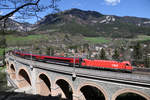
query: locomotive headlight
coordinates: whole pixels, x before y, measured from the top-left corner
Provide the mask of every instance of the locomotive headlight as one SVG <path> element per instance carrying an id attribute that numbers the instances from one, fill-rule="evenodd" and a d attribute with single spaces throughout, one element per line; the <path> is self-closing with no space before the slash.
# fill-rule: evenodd
<path id="1" fill-rule="evenodd" d="M 118 67 L 118 64 L 112 64 L 113 67 Z"/>

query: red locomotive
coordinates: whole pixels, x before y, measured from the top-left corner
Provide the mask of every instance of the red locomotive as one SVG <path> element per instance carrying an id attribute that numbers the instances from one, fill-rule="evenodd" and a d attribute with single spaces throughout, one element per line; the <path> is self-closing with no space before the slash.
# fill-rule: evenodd
<path id="1" fill-rule="evenodd" d="M 129 61 L 125 61 L 121 62 L 108 60 L 95 60 L 83 59 L 82 66 L 88 66 L 86 67 L 90 66 L 98 68 L 108 69 L 112 69 L 125 71 L 132 72 L 133 67 L 131 65 Z"/>
<path id="2" fill-rule="evenodd" d="M 75 59 L 71 57 L 61 57 L 51 56 L 37 55 L 25 53 L 18 51 L 13 51 L 12 53 L 16 55 L 24 58 L 29 59 L 32 57 L 33 60 L 36 60 L 45 61 L 58 63 L 67 64 L 70 66 L 73 66 L 74 63 L 80 67 L 87 68 L 87 67 L 90 68 L 99 68 L 104 69 L 119 70 L 130 72 L 132 72 L 133 67 L 131 65 L 129 61 L 125 61 L 121 62 L 108 60 L 92 60 L 79 58 L 75 58 Z"/>

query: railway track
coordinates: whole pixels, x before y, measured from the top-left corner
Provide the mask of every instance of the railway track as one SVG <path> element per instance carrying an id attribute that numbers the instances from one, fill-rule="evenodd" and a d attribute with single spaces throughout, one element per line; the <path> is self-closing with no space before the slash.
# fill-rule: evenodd
<path id="1" fill-rule="evenodd" d="M 150 72 L 146 71 L 142 71 L 141 69 L 141 71 L 135 70 L 134 69 L 132 73 L 135 74 L 148 75 L 150 75 Z"/>
<path id="2" fill-rule="evenodd" d="M 76 65 L 76 68 L 77 72 L 84 73 L 84 74 L 91 73 L 92 75 L 96 75 L 98 77 L 106 77 L 111 79 L 112 78 L 119 80 L 120 80 L 124 79 L 122 80 L 134 81 L 143 83 L 144 82 L 149 84 L 150 82 L 150 77 L 149 79 L 150 71 L 150 70 L 144 69 L 139 68 L 135 67 L 132 73 L 124 73 L 120 71 L 109 71 L 98 69 L 100 70 L 94 69 L 90 69 L 78 67 Z M 59 64 L 49 63 L 41 62 L 37 61 L 33 61 L 33 64 L 36 64 L 32 66 L 38 66 L 39 66 L 40 69 L 41 68 L 43 69 L 50 70 L 55 70 L 55 71 L 59 69 L 58 73 L 59 72 L 63 72 L 61 73 L 65 72 L 68 73 L 72 73 L 72 67 L 67 66 Z M 23 62 L 30 65 L 31 61 L 29 60 L 14 56 L 16 60 L 15 61 L 19 62 Z M 48 65 L 50 64 L 53 64 L 53 66 Z M 42 65 L 41 66 L 41 67 L 40 66 L 38 65 Z M 62 67 L 60 66 L 65 66 L 63 67 Z M 42 67 L 43 66 L 44 66 L 46 67 Z M 63 68 L 65 67 L 66 67 L 67 68 Z M 82 69 L 84 70 L 81 70 Z"/>
<path id="3" fill-rule="evenodd" d="M 135 66 L 133 68 L 132 74 L 137 74 L 146 75 L 150 75 L 150 68 L 139 68 Z M 119 72 L 121 71 L 107 69 L 100 68 L 96 68 L 92 67 L 94 68 L 88 67 L 84 68 L 86 67 L 82 67 L 85 69 L 96 70 L 109 71 L 115 72 Z M 53 64 L 65 66 L 68 66 L 68 64 L 61 63 L 50 61 L 45 61 L 47 62 L 43 61 L 37 61 L 39 62 Z M 76 68 L 80 66 L 76 65 Z M 25 59 L 28 60 L 32 60 L 30 59 Z M 13 56 L 15 56 L 14 54 Z M 17 55 L 16 57 L 18 57 Z"/>

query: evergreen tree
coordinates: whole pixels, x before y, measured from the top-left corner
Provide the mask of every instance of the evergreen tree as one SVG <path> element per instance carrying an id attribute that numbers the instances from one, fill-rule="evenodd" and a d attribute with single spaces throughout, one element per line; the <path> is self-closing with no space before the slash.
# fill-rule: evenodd
<path id="1" fill-rule="evenodd" d="M 106 57 L 105 51 L 102 47 L 100 54 L 100 59 L 104 60 L 108 59 Z"/>
<path id="2" fill-rule="evenodd" d="M 144 66 L 148 68 L 150 67 L 150 57 L 146 56 L 144 60 Z"/>
<path id="3" fill-rule="evenodd" d="M 119 60 L 119 52 L 116 48 L 112 57 L 114 60 Z"/>
<path id="4" fill-rule="evenodd" d="M 92 51 L 88 51 L 88 57 L 86 58 L 91 59 Z"/>
<path id="5" fill-rule="evenodd" d="M 51 56 L 54 56 L 54 49 L 52 47 L 50 51 Z"/>
<path id="6" fill-rule="evenodd" d="M 42 50 L 39 50 L 39 54 L 41 55 L 42 54 Z"/>
<path id="7" fill-rule="evenodd" d="M 49 47 L 47 47 L 46 51 L 46 55 L 51 55 L 50 52 L 51 48 Z"/>
<path id="8" fill-rule="evenodd" d="M 6 65 L 5 58 L 6 58 L 5 55 L 5 49 L 4 47 L 3 54 L 3 65 Z"/>
<path id="9" fill-rule="evenodd" d="M 138 60 L 142 58 L 142 49 L 140 45 L 140 43 L 137 43 L 134 47 L 133 58 L 136 60 Z"/>
<path id="10" fill-rule="evenodd" d="M 0 40 L 0 48 L 6 48 L 7 46 L 6 41 L 6 37 L 1 35 L 0 37 L 2 37 Z"/>

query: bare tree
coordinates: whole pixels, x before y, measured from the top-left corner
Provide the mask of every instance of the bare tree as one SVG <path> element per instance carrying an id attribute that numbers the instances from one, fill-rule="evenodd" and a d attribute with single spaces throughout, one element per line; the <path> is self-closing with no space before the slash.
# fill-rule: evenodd
<path id="1" fill-rule="evenodd" d="M 6 31 L 5 33 L 6 25 L 7 21 L 9 17 L 11 17 L 16 13 L 17 13 L 15 17 L 17 19 L 26 19 L 34 17 L 38 18 L 37 19 L 37 20 L 41 17 L 37 15 L 39 14 L 38 13 L 52 8 L 54 11 L 58 11 L 59 10 L 57 4 L 55 3 L 61 0 L 0 0 L 0 14 L 1 12 L 2 11 L 7 11 L 7 13 L 5 12 L 5 13 L 0 15 L 0 31 L 1 29 L 0 34 L 1 36 L 0 37 L 2 37 L 2 40 L 0 40 L 1 44 L 2 42 L 2 47 L 0 47 L 0 48 L 4 48 L 4 53 L 5 51 L 6 46 L 7 48 L 6 41 L 6 37 L 5 39 Z M 43 2 L 47 2 L 48 3 L 43 3 Z"/>
<path id="2" fill-rule="evenodd" d="M 53 10 L 58 10 L 56 2 L 61 1 L 59 0 L 47 0 L 47 3 L 46 4 L 44 3 L 45 4 L 41 3 L 46 1 L 44 0 L 0 0 L 0 10 L 6 10 L 7 8 L 8 13 L 4 14 L 6 15 L 1 15 L 0 17 L 0 21 L 4 19 L 6 19 L 12 16 L 16 13 L 17 13 L 16 19 L 17 18 L 26 18 L 34 16 L 39 17 L 37 14 L 39 12 L 43 12 L 41 11 L 47 10 L 51 8 L 55 9 Z"/>

